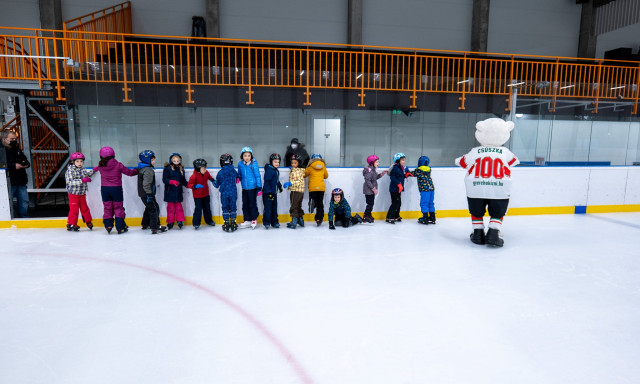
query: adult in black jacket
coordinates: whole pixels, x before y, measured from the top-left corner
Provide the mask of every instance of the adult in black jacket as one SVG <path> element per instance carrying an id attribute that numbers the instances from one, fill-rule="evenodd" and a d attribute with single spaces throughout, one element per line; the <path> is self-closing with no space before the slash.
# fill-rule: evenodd
<path id="1" fill-rule="evenodd" d="M 30 167 L 30 163 L 22 151 L 18 146 L 17 136 L 12 130 L 3 130 L 1 135 L 6 157 L 6 167 L 8 171 L 10 183 L 11 183 L 10 198 L 11 200 L 15 195 L 18 201 L 19 216 L 24 218 L 29 217 L 28 213 L 29 201 L 27 186 L 28 178 L 26 169 Z"/>
<path id="2" fill-rule="evenodd" d="M 300 143 L 297 138 L 293 138 L 290 145 L 287 148 L 285 156 L 285 163 L 286 167 L 291 167 L 291 159 L 294 154 L 300 156 L 301 162 L 301 167 L 306 168 L 308 164 L 309 160 L 309 155 L 305 148 L 305 145 Z"/>

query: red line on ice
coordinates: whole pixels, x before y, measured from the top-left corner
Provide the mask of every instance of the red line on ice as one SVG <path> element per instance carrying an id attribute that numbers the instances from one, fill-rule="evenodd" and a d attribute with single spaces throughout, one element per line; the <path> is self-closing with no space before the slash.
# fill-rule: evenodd
<path id="1" fill-rule="evenodd" d="M 266 327 L 245 310 L 225 297 L 204 286 L 192 281 L 186 279 L 180 276 L 159 270 L 144 266 L 121 261 L 111 260 L 81 256 L 67 255 L 55 255 L 61 257 L 65 257 L 109 263 L 135 268 L 160 275 L 177 281 L 193 287 L 218 300 L 225 304 L 243 317 L 256 328 L 271 342 L 290 365 L 304 384 L 313 384 L 312 380 L 292 354 Z"/>

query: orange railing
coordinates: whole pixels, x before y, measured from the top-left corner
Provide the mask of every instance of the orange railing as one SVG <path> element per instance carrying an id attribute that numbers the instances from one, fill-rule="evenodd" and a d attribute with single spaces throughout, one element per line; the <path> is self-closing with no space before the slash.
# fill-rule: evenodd
<path id="1" fill-rule="evenodd" d="M 83 39 L 88 38 L 103 41 L 99 44 L 83 44 L 65 45 L 65 55 L 77 58 L 77 62 L 94 61 L 98 55 L 102 55 L 111 48 L 115 47 L 114 42 L 123 40 L 123 34 L 128 34 L 132 33 L 131 2 L 127 0 L 126 2 L 89 14 L 63 22 L 64 35 L 65 39 Z"/>
<path id="2" fill-rule="evenodd" d="M 31 45 L 49 47 L 57 44 L 42 44 L 49 39 L 59 40 L 65 48 L 65 56 L 71 58 L 75 65 L 51 75 L 50 79 L 68 82 L 105 82 L 123 84 L 123 101 L 129 102 L 129 84 L 158 84 L 186 86 L 186 101 L 192 104 L 196 86 L 238 86 L 247 88 L 247 104 L 253 104 L 252 95 L 255 87 L 290 87 L 302 89 L 306 97 L 304 104 L 309 105 L 311 89 L 329 88 L 359 91 L 359 105 L 365 107 L 367 91 L 392 91 L 406 94 L 408 107 L 415 107 L 420 93 L 451 93 L 460 95 L 460 109 L 465 109 L 465 97 L 470 94 L 504 95 L 510 98 L 516 87 L 520 96 L 545 97 L 554 102 L 561 98 L 592 100 L 597 108 L 598 101 L 623 99 L 634 104 L 633 113 L 637 113 L 640 85 L 640 70 L 637 62 L 555 57 L 409 49 L 371 46 L 357 46 L 247 40 L 234 40 L 100 33 L 82 31 L 66 37 L 42 37 L 37 32 Z M 0 27 L 0 38 L 11 41 L 25 36 L 3 35 Z"/>

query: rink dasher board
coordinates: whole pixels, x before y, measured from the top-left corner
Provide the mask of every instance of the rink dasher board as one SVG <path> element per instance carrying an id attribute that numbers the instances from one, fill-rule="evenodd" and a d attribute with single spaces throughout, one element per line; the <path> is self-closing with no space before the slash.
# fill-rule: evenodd
<path id="1" fill-rule="evenodd" d="M 621 212 L 640 211 L 640 167 L 517 167 L 512 170 L 513 186 L 508 215 L 557 214 Z M 435 187 L 435 205 L 438 218 L 449 217 L 467 217 L 468 213 L 464 182 L 465 170 L 455 167 L 432 167 L 432 176 Z M 327 210 L 331 190 L 338 187 L 343 190 L 353 212 L 362 214 L 366 204 L 362 189 L 363 181 L 362 168 L 328 168 L 329 177 L 325 182 L 325 214 Z M 0 228 L 44 228 L 65 226 L 66 218 L 11 219 L 8 195 L 6 171 L 0 169 Z M 123 176 L 124 203 L 128 225 L 139 225 L 145 207 L 137 194 L 137 177 Z M 401 209 L 403 218 L 420 218 L 420 197 L 415 177 L 406 180 Z M 103 209 L 100 192 L 100 177 L 98 173 L 89 184 L 87 200 L 95 225 L 101 225 Z M 373 213 L 374 218 L 383 220 L 391 203 L 388 191 L 390 178 L 385 176 L 378 180 L 380 194 L 376 198 Z M 157 199 L 160 205 L 160 214 L 163 224 L 166 217 L 166 204 L 163 200 L 164 188 L 162 181 L 162 168 L 157 168 L 156 174 Z M 287 190 L 278 195 L 278 213 L 281 224 L 289 220 L 289 194 Z M 209 183 L 212 213 L 217 224 L 222 222 L 219 191 Z M 183 188 L 183 206 L 186 218 L 186 224 L 190 224 L 194 206 L 191 189 Z M 242 220 L 241 184 L 237 184 L 238 198 L 237 204 L 238 220 Z M 302 206 L 305 212 L 305 220 L 313 220 L 313 214 L 307 213 L 308 201 L 308 189 L 305 194 Z M 289 168 L 280 168 L 280 180 L 283 184 L 288 180 Z M 208 168 L 214 178 L 220 168 Z M 258 197 L 258 209 L 262 212 L 262 199 Z M 194 169 L 186 169 L 187 180 L 191 175 Z M 380 166 L 379 171 L 387 169 Z"/>

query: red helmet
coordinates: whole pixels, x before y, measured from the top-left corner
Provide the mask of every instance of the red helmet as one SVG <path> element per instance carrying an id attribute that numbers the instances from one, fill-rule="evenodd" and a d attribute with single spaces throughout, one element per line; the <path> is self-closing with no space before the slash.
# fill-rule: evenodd
<path id="1" fill-rule="evenodd" d="M 371 155 L 366 158 L 367 164 L 371 164 L 375 163 L 375 161 L 379 160 L 379 157 L 376 155 Z"/>
<path id="2" fill-rule="evenodd" d="M 85 156 L 81 153 L 80 152 L 76 152 L 70 155 L 70 161 L 72 161 L 72 162 L 78 159 L 80 159 L 85 160 Z"/>

